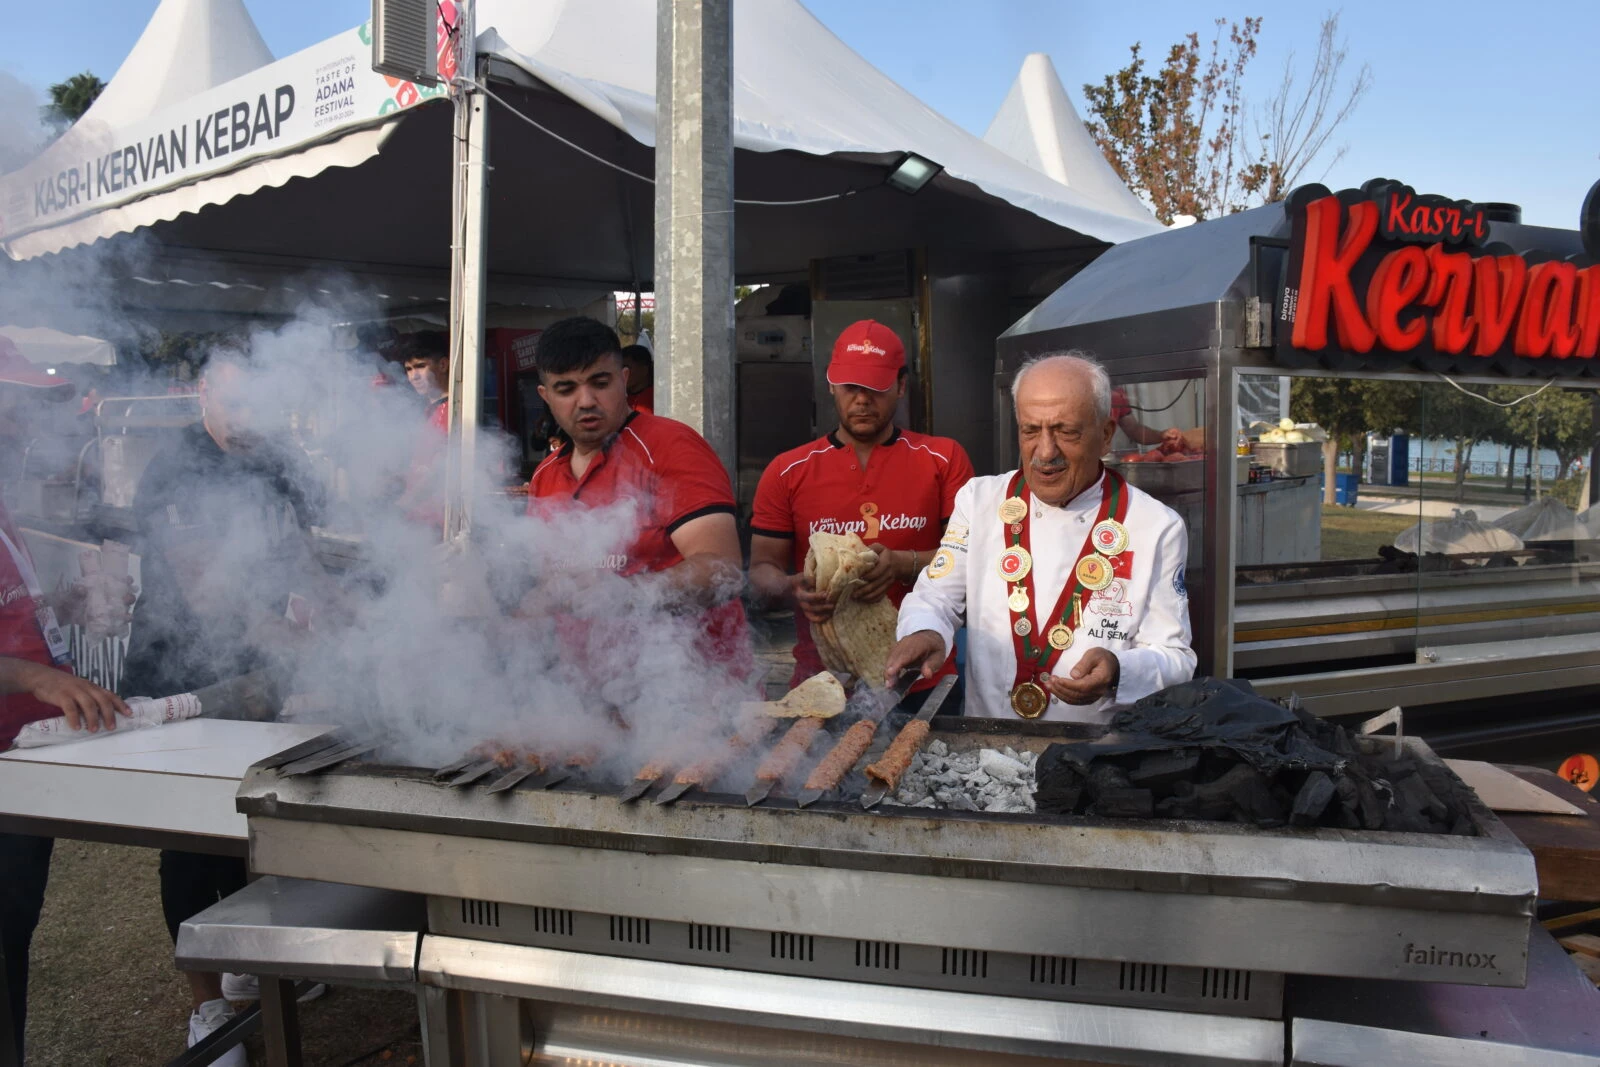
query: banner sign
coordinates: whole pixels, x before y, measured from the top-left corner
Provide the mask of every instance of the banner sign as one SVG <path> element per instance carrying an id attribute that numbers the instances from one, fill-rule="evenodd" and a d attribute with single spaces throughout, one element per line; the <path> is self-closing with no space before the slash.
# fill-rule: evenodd
<path id="1" fill-rule="evenodd" d="M 93 128 L 92 119 L 75 125 L 26 167 L 0 178 L 0 240 L 102 210 L 260 158 L 282 153 L 376 121 L 426 99 L 447 94 L 446 86 L 425 87 L 371 71 L 371 42 L 368 23 L 191 98 L 124 129 Z"/>
<path id="2" fill-rule="evenodd" d="M 1389 354 L 1462 370 L 1487 361 L 1593 360 L 1600 345 L 1600 267 L 1583 255 L 1563 259 L 1552 253 L 1516 253 L 1504 245 L 1488 244 L 1489 220 L 1484 206 L 1420 193 L 1399 183 L 1381 180 L 1335 194 L 1321 185 L 1297 189 L 1284 204 L 1293 226 L 1285 284 L 1277 304 L 1274 338 L 1280 363 L 1306 366 L 1330 355 L 1364 356 L 1370 366 Z"/>

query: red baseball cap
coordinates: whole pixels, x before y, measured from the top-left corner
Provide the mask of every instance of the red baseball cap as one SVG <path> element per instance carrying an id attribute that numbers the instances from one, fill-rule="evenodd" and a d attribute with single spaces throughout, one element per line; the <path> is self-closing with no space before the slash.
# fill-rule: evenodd
<path id="1" fill-rule="evenodd" d="M 0 385 L 12 385 L 48 391 L 47 400 L 68 400 L 76 392 L 76 386 L 73 382 L 40 371 L 22 355 L 10 339 L 0 336 Z"/>
<path id="2" fill-rule="evenodd" d="M 895 332 L 881 323 L 871 320 L 861 320 L 846 327 L 835 343 L 827 373 L 828 383 L 835 385 L 855 385 L 879 392 L 886 392 L 894 388 L 900 371 L 905 365 L 904 347 Z"/>

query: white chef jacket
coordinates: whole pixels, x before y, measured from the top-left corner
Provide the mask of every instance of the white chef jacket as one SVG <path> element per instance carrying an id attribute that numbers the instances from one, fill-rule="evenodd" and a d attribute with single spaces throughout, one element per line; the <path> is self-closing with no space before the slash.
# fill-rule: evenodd
<path id="1" fill-rule="evenodd" d="M 1129 576 L 1087 595 L 1073 645 L 1062 652 L 1050 673 L 1066 675 L 1089 648 L 1104 647 L 1115 653 L 1121 666 L 1117 693 L 1092 705 L 1068 705 L 1052 696 L 1042 719 L 1104 722 L 1111 703 L 1128 703 L 1192 677 L 1195 667 L 1185 579 L 1188 537 L 1179 514 L 1130 484 L 1126 526 L 1132 558 Z M 982 717 L 1014 717 L 1009 695 L 1015 684 L 1016 656 L 1007 597 L 1011 588 L 998 572 L 998 557 L 1011 545 L 998 513 L 1013 476 L 973 477 L 958 493 L 939 551 L 901 605 L 896 633 L 901 638 L 926 629 L 940 634 L 948 653 L 964 615 L 967 629 L 965 714 Z M 1034 596 L 1032 619 L 1046 633 L 1055 620 L 1047 618 L 1071 575 L 1100 509 L 1105 476 L 1063 507 L 1050 506 L 1032 497 L 1029 536 Z"/>

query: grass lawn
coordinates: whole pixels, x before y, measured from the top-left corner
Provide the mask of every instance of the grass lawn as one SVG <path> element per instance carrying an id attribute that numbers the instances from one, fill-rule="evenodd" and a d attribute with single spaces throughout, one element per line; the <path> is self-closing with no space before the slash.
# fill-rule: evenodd
<path id="1" fill-rule="evenodd" d="M 58 839 L 43 916 L 33 944 L 28 1033 L 28 1067 L 147 1067 L 162 1064 L 183 1051 L 190 1003 L 187 985 L 173 966 L 173 947 L 162 922 L 154 850 Z M 421 1061 L 414 995 L 405 992 L 341 988 L 300 1009 L 306 1064 L 399 1067 Z M 265 1062 L 259 1035 L 248 1044 L 252 1064 Z"/>
<path id="2" fill-rule="evenodd" d="M 1325 506 L 1321 512 L 1322 559 L 1347 559 L 1376 557 L 1378 546 L 1391 544 L 1396 535 L 1416 523 L 1416 518 L 1412 516 L 1384 514 L 1334 506 Z"/>

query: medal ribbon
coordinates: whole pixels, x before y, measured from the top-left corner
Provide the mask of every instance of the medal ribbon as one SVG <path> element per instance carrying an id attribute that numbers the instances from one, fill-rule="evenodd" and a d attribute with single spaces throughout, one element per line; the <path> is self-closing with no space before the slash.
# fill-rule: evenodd
<path id="1" fill-rule="evenodd" d="M 1021 584 L 1030 601 L 1026 612 L 1010 611 L 1016 664 L 1015 686 L 1035 680 L 1039 674 L 1050 673 L 1064 650 L 1049 645 L 1046 627 L 1033 625 L 1034 591 L 1033 579 L 1036 568 L 1031 565 Z M 1088 591 L 1078 578 L 1078 563 L 1097 552 L 1093 542 L 1093 528 L 1110 517 L 1120 523 L 1126 520 L 1128 501 L 1124 479 L 1114 471 L 1107 470 L 1102 487 L 1102 499 L 1097 516 L 1071 569 L 1050 618 L 1052 625 L 1056 622 L 1074 629 L 1074 607 L 1081 608 L 1080 595 Z M 1031 506 L 1029 489 L 1019 469 L 1008 486 L 1007 497 L 1018 496 L 1030 507 L 1019 524 L 1006 524 L 1011 547 L 1019 547 L 1033 555 L 1030 546 Z M 1027 636 L 1017 634 L 1016 623 L 1026 617 L 1031 627 Z M 1019 532 L 1010 533 L 1011 526 L 1020 526 Z M 1034 646 L 1036 637 L 1042 647 Z"/>

